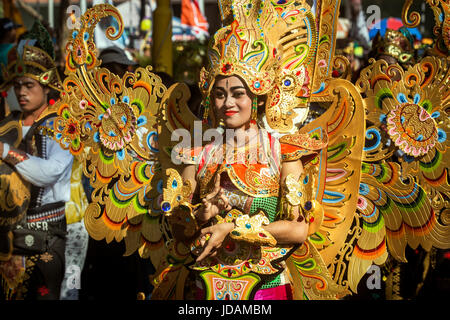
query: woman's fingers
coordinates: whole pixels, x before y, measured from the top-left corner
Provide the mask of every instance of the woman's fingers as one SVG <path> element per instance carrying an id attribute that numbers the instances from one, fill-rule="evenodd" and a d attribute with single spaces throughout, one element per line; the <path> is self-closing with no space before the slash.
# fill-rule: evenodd
<path id="1" fill-rule="evenodd" d="M 221 190 L 222 190 L 220 186 L 220 175 L 218 174 L 216 174 L 214 182 L 214 187 L 211 193 L 207 194 L 205 197 L 206 200 L 209 201 L 218 195 Z"/>
<path id="2" fill-rule="evenodd" d="M 215 182 L 215 188 L 220 188 L 220 174 L 216 173 Z"/>
<path id="3" fill-rule="evenodd" d="M 209 227 L 201 229 L 200 234 L 201 238 L 202 237 L 208 234 L 211 234 L 211 227 Z"/>
<path id="4" fill-rule="evenodd" d="M 229 202 L 228 197 L 227 197 L 222 193 L 219 198 L 219 203 L 221 211 L 222 210 L 226 209 L 229 205 Z"/>
<path id="5" fill-rule="evenodd" d="M 211 250 L 212 250 L 212 246 L 209 246 L 209 245 L 205 247 L 201 254 L 197 257 L 196 261 L 198 262 L 202 260 L 207 257 Z"/>
<path id="6" fill-rule="evenodd" d="M 212 236 L 213 226 L 205 228 L 200 231 L 200 238 L 201 236 L 200 242 L 204 248 L 204 249 L 201 254 L 200 254 L 196 260 L 197 262 L 203 260 L 216 250 L 216 245 L 215 241 L 209 241 L 214 239 L 209 238 L 208 235 Z"/>
<path id="7" fill-rule="evenodd" d="M 212 204 L 204 199 L 203 200 L 203 204 L 205 211 L 209 211 L 211 208 Z"/>
<path id="8" fill-rule="evenodd" d="M 213 257 L 214 256 L 217 254 L 217 246 L 212 243 L 209 241 L 208 241 L 206 246 L 200 255 L 198 256 L 196 260 L 197 262 L 202 260 L 208 257 L 209 256 Z"/>
<path id="9" fill-rule="evenodd" d="M 199 236 L 203 236 L 209 234 L 210 236 L 205 243 L 204 249 L 202 253 L 198 257 L 195 261 L 200 261 L 204 259 L 209 256 L 215 256 L 218 249 L 222 247 L 224 239 L 228 234 L 234 227 L 234 223 L 221 223 L 223 224 L 218 224 L 202 229 Z"/>

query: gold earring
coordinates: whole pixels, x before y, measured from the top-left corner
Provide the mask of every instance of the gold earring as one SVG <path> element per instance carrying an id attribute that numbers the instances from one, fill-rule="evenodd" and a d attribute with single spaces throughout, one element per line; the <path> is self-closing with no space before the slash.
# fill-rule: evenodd
<path id="1" fill-rule="evenodd" d="M 258 103 L 257 96 L 255 96 L 252 100 L 251 120 L 252 125 L 253 124 L 256 124 L 257 114 L 257 109 Z"/>
<path id="2" fill-rule="evenodd" d="M 210 98 L 208 97 L 206 97 L 204 101 L 204 102 L 203 106 L 204 104 L 203 120 L 202 119 L 203 124 L 207 124 L 208 122 L 209 111 L 210 105 Z"/>
<path id="3" fill-rule="evenodd" d="M 221 118 L 220 120 L 218 128 L 217 126 L 217 131 L 221 134 L 223 134 L 225 131 L 225 125 L 223 120 Z"/>

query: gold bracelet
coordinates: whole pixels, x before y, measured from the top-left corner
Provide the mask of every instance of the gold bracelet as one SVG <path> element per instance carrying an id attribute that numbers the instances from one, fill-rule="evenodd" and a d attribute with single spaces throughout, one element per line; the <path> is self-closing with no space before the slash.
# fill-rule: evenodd
<path id="1" fill-rule="evenodd" d="M 237 218 L 235 222 L 236 226 L 230 233 L 230 237 L 236 240 L 244 241 L 263 246 L 275 246 L 277 242 L 275 238 L 266 230 L 262 228 L 262 225 L 267 225 L 270 223 L 268 218 L 265 215 L 263 211 L 259 211 L 257 214 L 251 217 L 248 215 L 242 215 Z"/>

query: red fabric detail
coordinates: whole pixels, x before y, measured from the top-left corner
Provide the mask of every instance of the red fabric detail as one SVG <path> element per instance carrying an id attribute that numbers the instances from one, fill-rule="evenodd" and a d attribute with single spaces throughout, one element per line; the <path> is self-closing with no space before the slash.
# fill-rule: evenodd
<path id="1" fill-rule="evenodd" d="M 288 284 L 280 286 L 278 286 L 273 288 L 263 289 L 259 290 L 255 293 L 254 300 L 293 300 L 293 296 L 291 286 Z"/>

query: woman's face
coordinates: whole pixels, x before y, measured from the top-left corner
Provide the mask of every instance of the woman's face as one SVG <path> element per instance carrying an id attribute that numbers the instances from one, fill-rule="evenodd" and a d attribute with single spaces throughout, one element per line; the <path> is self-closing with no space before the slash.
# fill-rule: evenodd
<path id="1" fill-rule="evenodd" d="M 223 119 L 225 126 L 228 128 L 236 129 L 241 128 L 250 122 L 251 118 L 252 103 L 252 99 L 243 81 L 239 78 L 235 76 L 231 76 L 229 77 L 221 77 L 216 80 L 212 93 L 213 102 L 216 114 L 218 118 Z"/>

